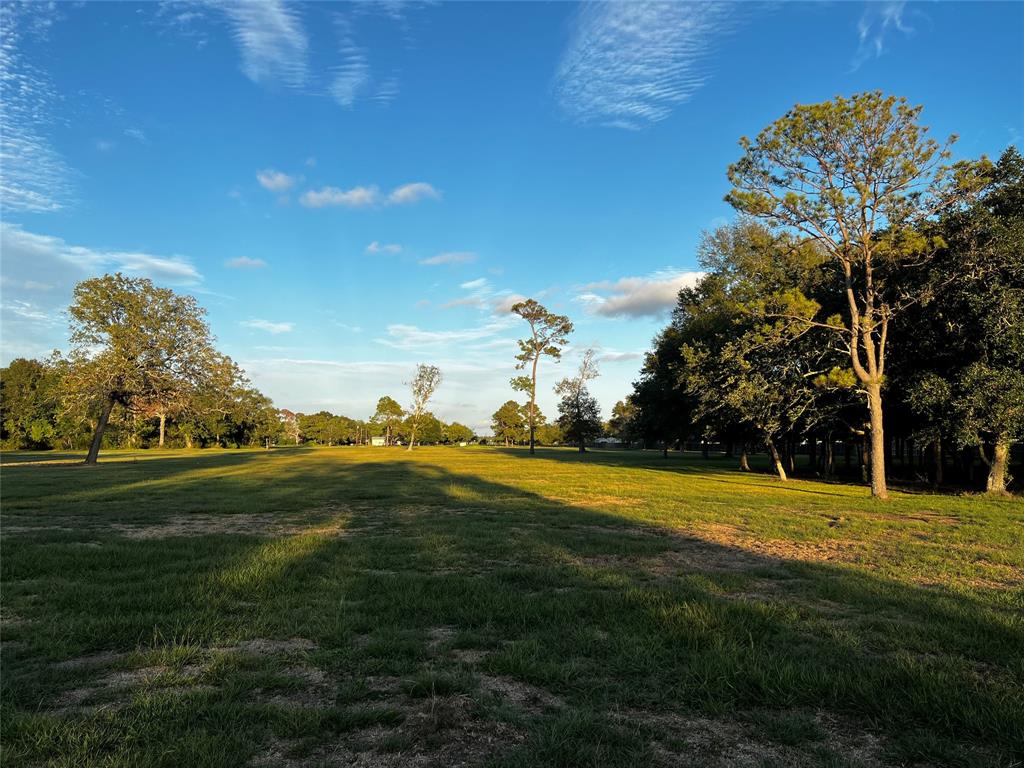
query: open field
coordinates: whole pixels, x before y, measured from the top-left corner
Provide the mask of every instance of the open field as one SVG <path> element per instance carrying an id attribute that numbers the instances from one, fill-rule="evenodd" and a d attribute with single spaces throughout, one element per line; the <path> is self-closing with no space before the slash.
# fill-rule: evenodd
<path id="1" fill-rule="evenodd" d="M 1024 510 L 1021 500 L 897 493 L 889 505 L 870 502 L 866 488 L 744 475 L 718 461 L 653 453 L 546 451 L 531 459 L 523 450 L 334 448 L 261 451 L 109 453 L 96 469 L 63 464 L 66 454 L 21 454 L 4 456 L 2 536 L 2 764 L 98 765 L 619 766 L 676 765 L 744 766 L 1015 765 L 1024 757 Z"/>

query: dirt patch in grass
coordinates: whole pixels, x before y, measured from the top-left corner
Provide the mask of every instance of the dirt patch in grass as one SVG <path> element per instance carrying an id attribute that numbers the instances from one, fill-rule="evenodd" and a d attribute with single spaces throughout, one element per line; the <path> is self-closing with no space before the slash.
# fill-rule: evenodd
<path id="1" fill-rule="evenodd" d="M 325 672 L 319 668 L 308 666 L 289 666 L 280 671 L 299 685 L 293 690 L 276 692 L 268 698 L 269 703 L 281 706 L 308 708 L 325 707 L 331 705 L 332 695 L 332 690 Z"/>
<path id="2" fill-rule="evenodd" d="M 428 647 L 431 651 L 435 651 L 442 645 L 449 642 L 455 637 L 456 633 L 455 628 L 448 626 L 432 627 L 428 632 Z"/>
<path id="3" fill-rule="evenodd" d="M 58 669 L 78 669 L 93 666 L 106 665 L 111 664 L 125 657 L 127 654 L 119 652 L 107 651 L 102 651 L 72 658 L 57 663 L 53 666 Z"/>
<path id="4" fill-rule="evenodd" d="M 431 698 L 399 706 L 405 717 L 398 726 L 374 726 L 345 733 L 332 743 L 326 744 L 304 754 L 298 755 L 300 743 L 277 739 L 271 739 L 250 764 L 257 768 L 303 768 L 307 766 L 342 765 L 357 768 L 415 768 L 482 765 L 490 758 L 507 752 L 525 741 L 525 733 L 510 724 L 479 716 L 471 699 L 463 695 Z"/>
<path id="5" fill-rule="evenodd" d="M 648 728 L 655 732 L 652 741 L 658 764 L 666 766 L 697 765 L 713 768 L 734 768 L 738 766 L 766 766 L 807 767 L 836 764 L 873 768 L 880 765 L 881 743 L 876 736 L 828 714 L 820 713 L 813 715 L 798 711 L 766 712 L 718 718 L 630 710 L 613 714 L 614 718 L 627 726 Z"/>
<path id="6" fill-rule="evenodd" d="M 541 713 L 544 709 L 565 707 L 565 703 L 561 698 L 541 688 L 509 678 L 484 675 L 479 676 L 479 684 L 482 691 L 492 694 L 514 705 L 518 708 L 532 714 Z"/>
<path id="7" fill-rule="evenodd" d="M 202 513 L 177 515 L 153 524 L 134 524 L 112 523 L 110 528 L 124 537 L 135 540 L 159 539 L 213 535 L 246 535 L 269 537 L 303 534 L 312 534 L 338 537 L 350 535 L 354 532 L 347 528 L 344 520 L 321 521 L 314 523 L 305 523 L 284 517 L 279 513 L 240 513 L 219 515 Z"/>
<path id="8" fill-rule="evenodd" d="M 17 525 L 3 524 L 2 529 L 2 535 L 15 535 L 32 534 L 46 531 L 51 532 L 55 531 L 62 532 L 76 532 L 76 529 L 68 526 L 48 525 Z"/>
<path id="9" fill-rule="evenodd" d="M 475 649 L 457 649 L 452 652 L 453 658 L 458 662 L 469 665 L 476 665 L 482 662 L 488 655 L 487 651 Z"/>
<path id="10" fill-rule="evenodd" d="M 267 655 L 277 653 L 291 653 L 311 651 L 319 647 L 313 642 L 305 638 L 293 637 L 294 638 L 282 639 L 256 638 L 242 641 L 234 646 L 222 647 L 215 649 L 223 652 L 240 651 L 256 655 Z"/>
<path id="11" fill-rule="evenodd" d="M 87 685 L 81 686 L 62 692 L 53 703 L 55 710 L 64 712 L 102 707 L 109 708 L 122 708 L 139 691 L 149 688 L 162 677 L 170 674 L 171 670 L 165 666 L 159 665 L 112 672 L 92 681 Z M 213 690 L 211 686 L 201 685 L 181 685 L 154 686 L 153 691 L 168 695 L 184 695 L 195 692 Z M 190 678 L 202 670 L 199 666 L 191 666 L 182 672 Z M 85 707 L 86 703 L 97 698 L 101 703 L 93 706 Z"/>

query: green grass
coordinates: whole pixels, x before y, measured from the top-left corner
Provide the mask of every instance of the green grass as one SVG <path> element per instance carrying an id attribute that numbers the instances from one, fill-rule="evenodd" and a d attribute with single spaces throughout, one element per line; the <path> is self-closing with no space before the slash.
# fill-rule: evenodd
<path id="1" fill-rule="evenodd" d="M 2 457 L 0 717 L 2 765 L 470 765 L 503 766 L 794 765 L 1015 765 L 1024 758 L 1024 509 L 1021 500 L 897 493 L 888 505 L 872 502 L 865 488 L 740 473 L 721 460 L 651 453 L 498 450 L 334 448 L 191 452 L 110 452 L 97 468 L 76 467 L 73 454 L 16 454 Z"/>

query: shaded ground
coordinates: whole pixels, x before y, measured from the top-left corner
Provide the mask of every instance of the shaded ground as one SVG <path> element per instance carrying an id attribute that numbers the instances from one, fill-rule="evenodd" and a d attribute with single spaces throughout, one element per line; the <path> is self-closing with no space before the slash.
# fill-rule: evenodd
<path id="1" fill-rule="evenodd" d="M 604 453 L 599 463 L 565 452 L 424 449 L 416 452 L 342 448 L 318 450 L 116 454 L 95 470 L 37 460 L 4 466 L 0 528 L 3 764 L 106 765 L 324 765 L 403 766 L 666 765 L 753 766 L 1014 765 L 1024 750 L 1024 510 L 1019 500 L 898 495 L 889 506 L 872 503 L 862 488 L 801 482 L 788 486 L 690 458 Z"/>

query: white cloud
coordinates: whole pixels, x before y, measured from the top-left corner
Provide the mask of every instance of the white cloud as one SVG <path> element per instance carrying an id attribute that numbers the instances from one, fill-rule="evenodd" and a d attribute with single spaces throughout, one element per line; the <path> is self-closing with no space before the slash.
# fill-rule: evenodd
<path id="1" fill-rule="evenodd" d="M 351 53 L 346 58 L 346 62 L 339 67 L 329 88 L 330 94 L 339 105 L 348 108 L 352 107 L 361 91 L 365 89 L 369 82 L 369 69 L 361 54 Z"/>
<path id="2" fill-rule="evenodd" d="M 440 199 L 441 195 L 440 191 L 427 182 L 416 182 L 400 186 L 391 191 L 388 197 L 389 204 L 408 204 L 417 202 L 426 199 Z"/>
<path id="3" fill-rule="evenodd" d="M 684 287 L 692 287 L 702 278 L 704 273 L 693 271 L 675 271 L 669 270 L 646 277 L 625 277 L 615 281 L 603 281 L 585 285 L 577 296 L 577 300 L 585 304 L 591 314 L 609 317 L 660 317 L 674 306 L 679 290 Z"/>
<path id="4" fill-rule="evenodd" d="M 257 258 L 252 258 L 243 256 L 225 261 L 225 266 L 234 269 L 256 269 L 268 266 L 264 260 Z"/>
<path id="5" fill-rule="evenodd" d="M 55 112 L 60 97 L 48 76 L 25 61 L 19 49 L 24 36 L 44 34 L 52 21 L 54 6 L 42 3 L 2 3 L 0 7 L 0 82 L 0 179 L 0 195 L 5 213 L 22 211 L 35 212 L 55 211 L 67 206 L 72 196 L 72 172 L 61 155 L 54 149 L 49 133 L 59 121 Z"/>
<path id="6" fill-rule="evenodd" d="M 422 265 L 434 266 L 441 265 L 453 265 L 471 263 L 477 261 L 477 253 L 465 251 L 467 252 L 446 252 L 424 259 L 419 262 Z"/>
<path id="7" fill-rule="evenodd" d="M 674 107 L 687 101 L 704 85 L 709 76 L 709 53 L 716 39 L 729 30 L 735 4 L 704 2 L 608 2 L 583 5 L 578 14 L 572 39 L 560 63 L 556 78 L 556 93 L 561 107 L 568 116 L 579 122 L 634 129 L 667 118 Z"/>
<path id="8" fill-rule="evenodd" d="M 79 281 L 105 273 L 119 271 L 136 277 L 149 277 L 160 284 L 189 287 L 201 285 L 202 277 L 192 262 L 182 256 L 158 256 L 143 252 L 98 249 L 69 244 L 61 238 L 29 232 L 16 225 L 0 221 L 0 279 L 3 297 L 2 313 L 3 341 L 0 353 L 3 363 L 15 356 L 39 356 L 66 345 L 67 338 L 63 312 L 71 300 L 74 285 Z"/>
<path id="9" fill-rule="evenodd" d="M 309 190 L 300 197 L 301 204 L 307 207 L 318 208 L 329 206 L 366 207 L 374 205 L 379 199 L 379 193 L 376 186 L 360 186 L 347 190 L 328 186 L 318 190 Z"/>
<path id="10" fill-rule="evenodd" d="M 287 4 L 281 0 L 261 0 L 257 2 L 232 2 L 214 5 L 227 15 L 242 56 L 242 71 L 252 82 L 261 83 L 279 81 L 293 87 L 301 87 L 308 79 L 308 41 L 296 5 Z"/>
<path id="11" fill-rule="evenodd" d="M 135 127 L 130 127 L 124 130 L 124 135 L 135 140 L 136 141 L 143 144 L 149 144 L 148 139 L 145 133 L 142 129 Z"/>
<path id="12" fill-rule="evenodd" d="M 399 244 L 383 244 L 377 241 L 373 241 L 365 248 L 365 253 L 370 254 L 386 253 L 394 255 L 400 253 L 403 247 Z"/>
<path id="13" fill-rule="evenodd" d="M 601 350 L 598 354 L 598 360 L 601 362 L 627 362 L 642 359 L 645 353 L 641 352 L 636 352 L 605 350 Z"/>
<path id="14" fill-rule="evenodd" d="M 261 186 L 270 191 L 277 192 L 281 192 L 286 191 L 295 185 L 302 178 L 271 169 L 267 169 L 257 173 L 257 179 Z"/>
<path id="15" fill-rule="evenodd" d="M 907 36 L 913 35 L 915 30 L 907 24 L 904 17 L 906 3 L 901 0 L 882 2 L 868 2 L 858 24 L 858 48 L 851 65 L 852 70 L 856 70 L 866 61 L 871 58 L 878 58 L 884 53 L 886 37 L 893 29 Z"/>
<path id="16" fill-rule="evenodd" d="M 516 293 L 506 294 L 495 298 L 492 305 L 494 313 L 499 315 L 511 313 L 511 307 L 516 304 L 527 300 L 526 296 Z"/>
<path id="17" fill-rule="evenodd" d="M 473 290 L 482 289 L 488 286 L 488 280 L 482 277 L 477 279 L 465 282 L 460 284 L 460 288 L 467 290 Z"/>
<path id="18" fill-rule="evenodd" d="M 240 325 L 250 328 L 265 331 L 275 335 L 292 331 L 294 328 L 294 322 L 274 322 L 263 319 L 248 319 L 250 320 L 241 321 Z"/>
<path id="19" fill-rule="evenodd" d="M 361 93 L 370 86 L 371 76 L 366 51 L 355 44 L 350 23 L 346 19 L 340 18 L 337 23 L 342 35 L 341 50 L 343 62 L 334 69 L 334 76 L 329 87 L 329 94 L 338 104 L 346 108 L 351 108 Z"/>
<path id="20" fill-rule="evenodd" d="M 0 248 L 4 256 L 4 272 L 19 266 L 40 265 L 62 265 L 65 272 L 70 265 L 86 273 L 116 271 L 180 285 L 193 285 L 201 282 L 202 276 L 188 258 L 179 255 L 159 256 L 143 252 L 102 250 L 70 245 L 60 238 L 27 232 L 17 225 L 3 223 L 0 227 Z"/>
<path id="21" fill-rule="evenodd" d="M 104 140 L 100 139 L 95 141 L 95 146 L 98 151 L 105 153 L 111 151 L 115 146 L 114 142 L 108 140 Z"/>
<path id="22" fill-rule="evenodd" d="M 416 326 L 404 324 L 392 324 L 387 326 L 388 338 L 377 338 L 376 342 L 399 349 L 418 349 L 424 347 L 468 342 L 492 337 L 509 327 L 507 322 L 491 322 L 482 326 L 465 329 L 434 331 L 423 330 Z"/>

